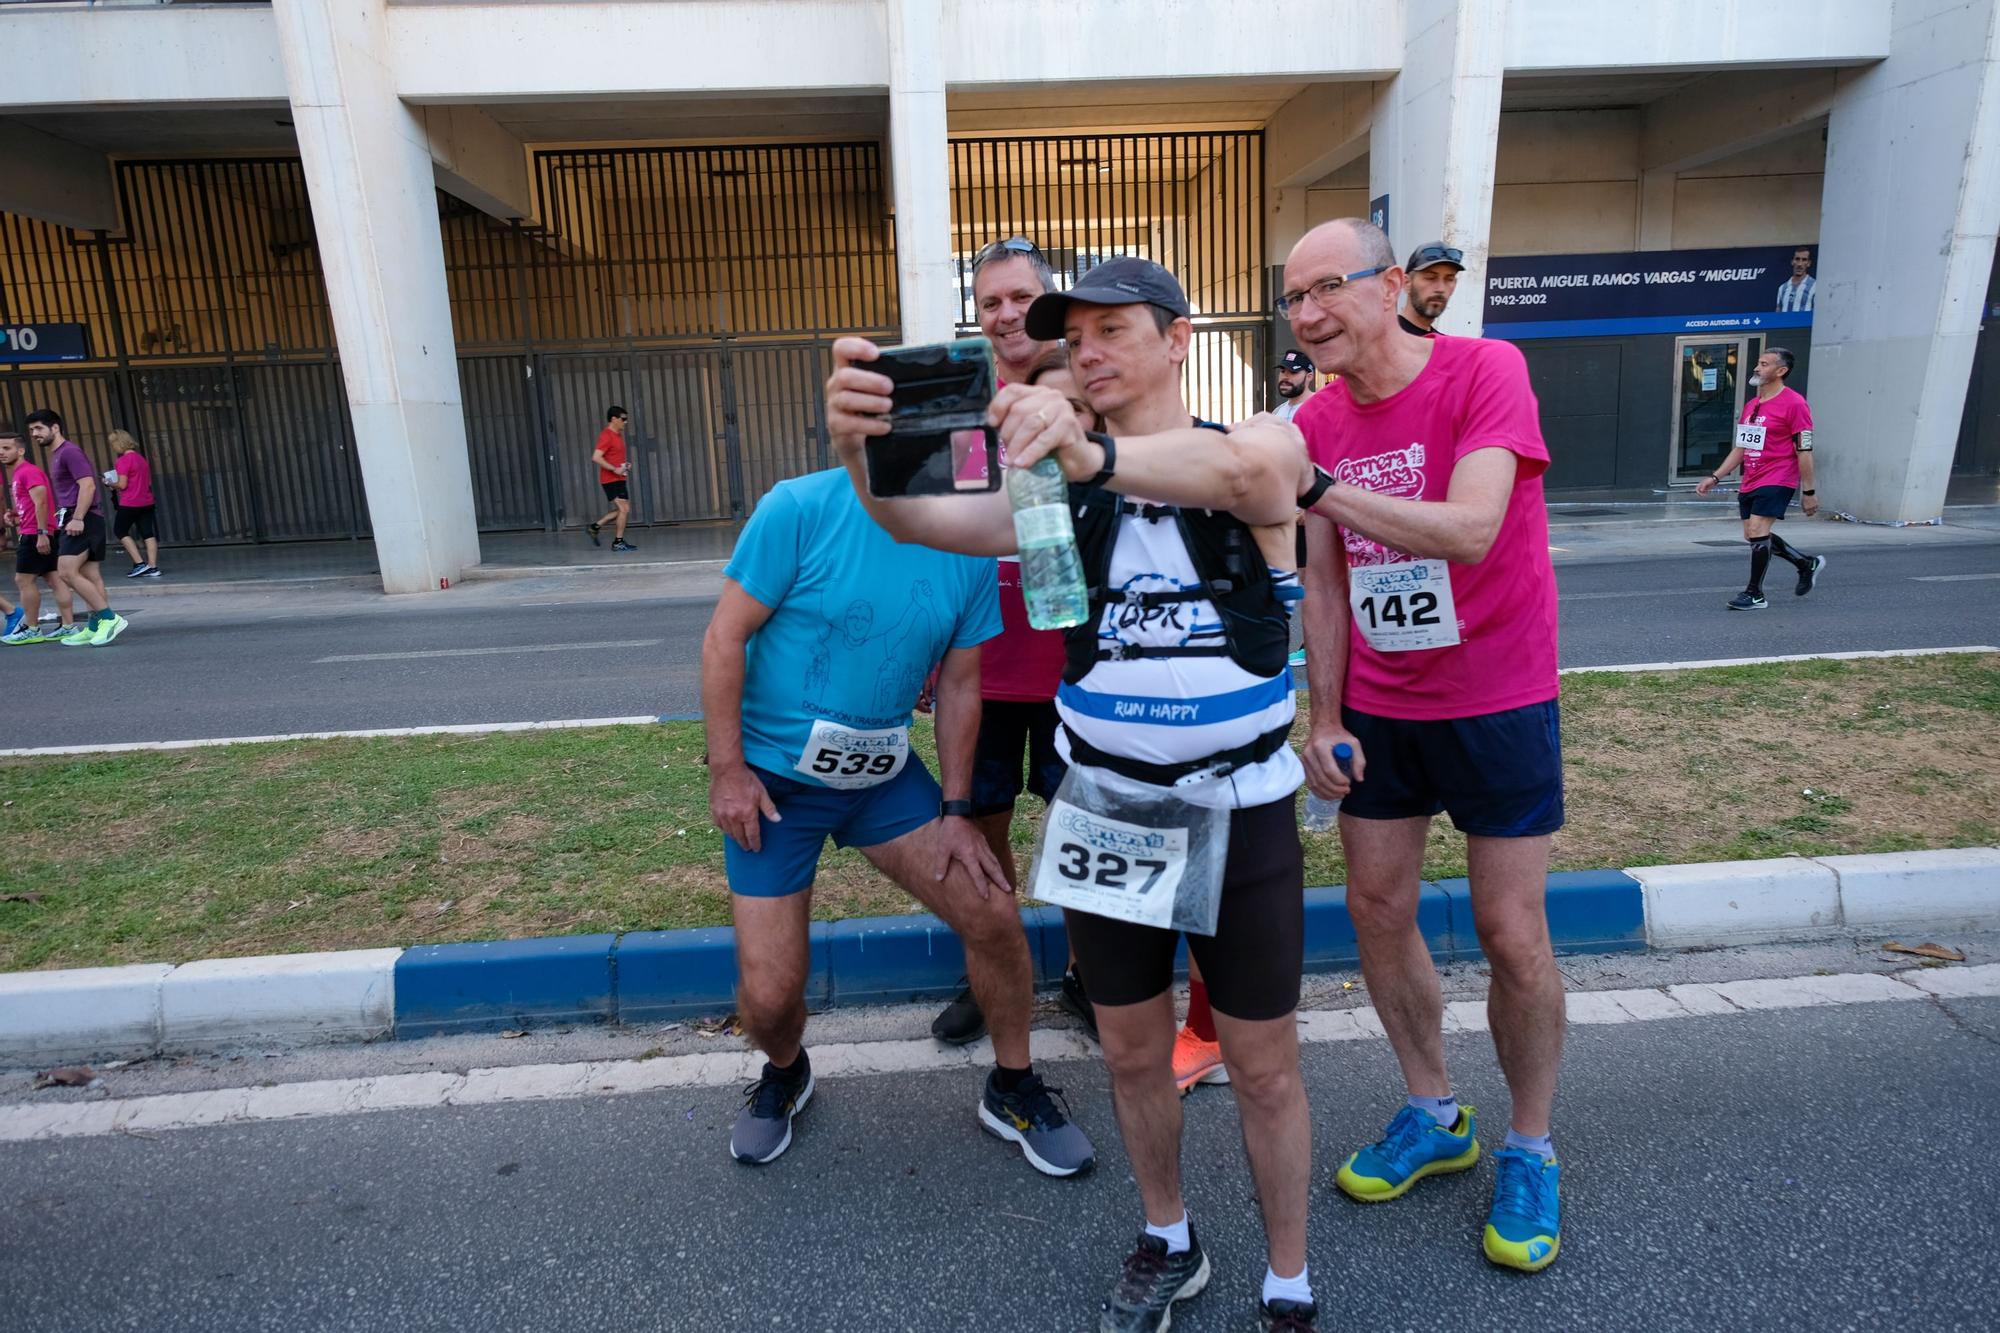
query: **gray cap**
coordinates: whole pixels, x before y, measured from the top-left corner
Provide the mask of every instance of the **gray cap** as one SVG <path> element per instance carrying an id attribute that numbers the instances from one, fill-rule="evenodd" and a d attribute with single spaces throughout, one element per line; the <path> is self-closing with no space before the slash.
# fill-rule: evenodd
<path id="1" fill-rule="evenodd" d="M 1179 318 L 1190 318 L 1191 308 L 1182 287 L 1167 269 L 1151 261 L 1129 256 L 1114 258 L 1091 269 L 1070 291 L 1041 295 L 1029 308 L 1024 325 L 1029 337 L 1039 341 L 1054 341 L 1064 336 L 1068 306 L 1074 302 L 1105 306 L 1148 304 L 1162 308 Z"/>

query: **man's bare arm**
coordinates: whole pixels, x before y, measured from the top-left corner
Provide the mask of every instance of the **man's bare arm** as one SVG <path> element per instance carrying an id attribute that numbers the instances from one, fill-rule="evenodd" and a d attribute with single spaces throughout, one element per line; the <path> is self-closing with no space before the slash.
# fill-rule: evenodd
<path id="1" fill-rule="evenodd" d="M 1517 456 L 1509 449 L 1492 445 L 1469 452 L 1455 465 L 1444 501 L 1418 502 L 1382 495 L 1349 484 L 1336 483 L 1315 503 L 1313 512 L 1385 546 L 1421 559 L 1438 558 L 1469 564 L 1483 560 L 1498 534 L 1516 478 Z"/>
<path id="2" fill-rule="evenodd" d="M 981 649 L 976 646 L 948 650 L 943 659 L 936 689 L 935 734 L 943 798 L 949 801 L 971 798 L 974 752 L 981 719 L 980 669 Z"/>

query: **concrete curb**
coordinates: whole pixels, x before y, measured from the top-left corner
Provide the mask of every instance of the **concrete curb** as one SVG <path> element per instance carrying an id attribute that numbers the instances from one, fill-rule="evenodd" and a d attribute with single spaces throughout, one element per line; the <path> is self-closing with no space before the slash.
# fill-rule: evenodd
<path id="1" fill-rule="evenodd" d="M 224 1042 L 295 1043 L 395 1038 L 575 1023 L 644 1023 L 726 1012 L 733 1006 L 736 971 L 732 930 L 714 928 L 473 943 L 0 975 L 0 1062 L 17 1064 L 153 1054 Z M 1559 873 L 1549 877 L 1548 920 L 1558 954 L 1674 949 L 1922 930 L 1953 932 L 2000 929 L 2000 847 Z M 813 923 L 807 1001 L 812 1008 L 938 999 L 955 992 L 965 965 L 957 937 L 931 916 L 902 916 Z M 1418 923 L 1435 958 L 1457 962 L 1481 956 L 1466 880 L 1423 884 Z M 1352 968 L 1359 958 L 1343 887 L 1306 890 L 1304 955 L 1309 973 Z M 1063 971 L 1068 947 L 1059 910 L 1035 906 L 1022 912 L 1038 986 L 1054 985 Z"/>

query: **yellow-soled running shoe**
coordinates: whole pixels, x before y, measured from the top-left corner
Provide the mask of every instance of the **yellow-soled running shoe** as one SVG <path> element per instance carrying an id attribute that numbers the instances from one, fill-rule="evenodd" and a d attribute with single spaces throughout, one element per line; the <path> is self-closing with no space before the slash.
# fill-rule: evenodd
<path id="1" fill-rule="evenodd" d="M 1381 1141 L 1352 1153 L 1336 1174 L 1336 1184 L 1350 1197 L 1365 1204 L 1397 1199 L 1425 1176 L 1463 1171 L 1475 1165 L 1481 1153 L 1475 1134 L 1474 1107 L 1461 1104 L 1456 1124 L 1445 1129 L 1425 1112 L 1407 1104 L 1391 1121 Z"/>
<path id="2" fill-rule="evenodd" d="M 1508 1148 L 1495 1152 L 1496 1181 L 1494 1199 L 1483 1235 L 1483 1250 L 1487 1259 L 1495 1264 L 1528 1272 L 1538 1272 L 1553 1263 L 1560 1249 L 1559 1212 L 1559 1166 L 1554 1160 L 1546 1161 L 1537 1153 Z"/>

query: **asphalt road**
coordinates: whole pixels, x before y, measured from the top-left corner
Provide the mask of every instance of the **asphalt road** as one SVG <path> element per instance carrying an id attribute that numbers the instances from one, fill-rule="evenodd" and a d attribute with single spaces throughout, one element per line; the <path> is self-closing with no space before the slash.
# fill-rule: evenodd
<path id="1" fill-rule="evenodd" d="M 238 736 L 309 731 L 699 712 L 699 642 L 713 603 L 711 596 L 647 597 L 578 581 L 556 596 L 541 586 L 488 585 L 475 601 L 433 600 L 422 605 L 354 602 L 327 610 L 264 599 L 244 614 L 223 594 L 134 600 L 131 629 L 108 649 L 0 649 L 9 678 L 20 665 L 45 674 L 33 709 L 8 708 L 0 748 Z M 1837 551 L 1819 592 L 1801 600 L 1790 595 L 1791 567 L 1774 561 L 1767 612 L 1731 613 L 1722 604 L 1742 586 L 1746 561 L 1741 543 L 1653 559 L 1558 559 L 1564 666 L 1991 643 L 2000 632 L 2000 538 L 1939 548 L 1875 547 Z"/>
<path id="2" fill-rule="evenodd" d="M 1042 1179 L 974 1126 L 975 1070 L 825 1080 L 788 1156 L 756 1172 L 729 1162 L 723 1143 L 739 1097 L 729 1088 L 367 1115 L 0 1146 L 0 1306 L 10 1327 L 41 1330 L 548 1329 L 1076 1330 L 1088 1326 L 1139 1221 L 1098 1062 L 1047 1066 L 1097 1140 L 1100 1169 L 1077 1182 Z M 2000 1000 L 1793 1009 L 1572 1030 L 1556 1131 L 1566 1167 L 1563 1258 L 1532 1278 L 1490 1268 L 1477 1251 L 1491 1168 L 1427 1183 L 1396 1204 L 1362 1209 L 1331 1189 L 1331 1170 L 1346 1148 L 1374 1135 L 1393 1102 L 1394 1061 L 1379 1040 L 1307 1047 L 1317 1152 L 1309 1256 L 1327 1328 L 1685 1330 L 1991 1329 L 2000 1315 L 2000 1161 L 1983 1149 L 2000 1085 Z M 1248 1327 L 1263 1260 L 1233 1102 L 1224 1089 L 1201 1089 L 1188 1104 L 1189 1210 L 1215 1265 L 1216 1279 L 1174 1322 L 1190 1332 Z M 1491 1108 L 1482 1137 L 1500 1138 L 1504 1100 L 1485 1036 L 1449 1038 L 1460 1093 Z"/>

